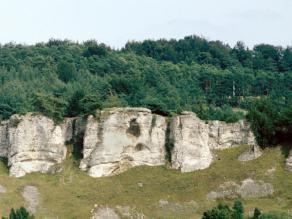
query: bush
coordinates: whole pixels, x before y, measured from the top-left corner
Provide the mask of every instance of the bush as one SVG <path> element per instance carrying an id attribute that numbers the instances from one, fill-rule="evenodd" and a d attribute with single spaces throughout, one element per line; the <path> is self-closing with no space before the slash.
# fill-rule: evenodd
<path id="1" fill-rule="evenodd" d="M 13 207 L 10 211 L 9 218 L 2 217 L 2 219 L 34 219 L 35 217 L 28 212 L 24 207 L 20 207 L 19 209 L 14 210 L 14 209 Z"/>

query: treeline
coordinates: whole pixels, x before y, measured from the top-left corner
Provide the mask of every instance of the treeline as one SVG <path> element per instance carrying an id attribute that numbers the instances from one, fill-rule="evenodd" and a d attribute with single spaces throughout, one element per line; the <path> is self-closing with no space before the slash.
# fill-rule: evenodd
<path id="1" fill-rule="evenodd" d="M 249 67 L 236 61 L 234 49 L 228 47 L 219 42 L 210 42 L 197 37 L 188 37 L 183 40 L 165 41 L 146 41 L 139 43 L 128 43 L 122 50 L 114 50 L 107 46 L 93 41 L 78 43 L 68 41 L 55 40 L 30 46 L 14 44 L 0 45 L 0 119 L 7 119 L 14 113 L 40 112 L 58 121 L 67 116 L 85 115 L 106 107 L 123 106 L 139 106 L 149 108 L 156 113 L 164 115 L 171 115 L 186 110 L 195 111 L 202 119 L 217 119 L 232 122 L 244 117 L 242 112 L 234 112 L 233 108 L 256 109 L 254 102 L 271 97 L 274 101 L 278 100 L 281 104 L 276 104 L 283 108 L 291 106 L 292 96 L 292 71 L 281 70 L 276 68 L 274 72 L 270 69 Z M 175 48 L 182 43 L 184 49 L 173 52 L 165 50 L 148 54 L 142 48 L 149 43 L 155 45 L 160 46 L 164 44 L 171 48 Z M 195 54 L 202 53 L 202 46 L 196 43 L 189 43 L 198 41 L 205 45 L 211 56 L 212 62 L 200 62 Z M 220 54 L 224 54 L 233 60 L 226 66 L 222 65 L 223 60 Z M 244 49 L 244 51 L 250 53 L 253 61 L 255 50 L 251 51 Z M 173 60 L 165 57 L 167 55 L 177 57 Z M 251 121 L 257 121 L 257 117 L 250 116 Z M 278 61 L 283 62 L 284 54 Z M 289 117 L 289 113 L 281 118 Z M 262 133 L 259 128 L 257 133 Z"/>
<path id="2" fill-rule="evenodd" d="M 174 39 L 170 40 L 161 39 L 156 41 L 152 40 L 146 40 L 142 42 L 130 42 L 126 44 L 125 49 L 127 51 L 133 51 L 139 55 L 143 55 L 148 56 L 160 61 L 170 61 L 174 63 L 190 63 L 195 62 L 201 64 L 210 64 L 220 68 L 224 69 L 236 66 L 239 66 L 255 70 L 274 71 L 284 72 L 292 70 L 292 47 L 288 47 L 284 48 L 279 46 L 275 46 L 267 44 L 262 44 L 256 45 L 253 49 L 249 49 L 243 42 L 239 42 L 232 48 L 228 45 L 220 41 L 209 41 L 204 38 L 196 36 L 188 36 L 183 39 L 178 40 Z"/>

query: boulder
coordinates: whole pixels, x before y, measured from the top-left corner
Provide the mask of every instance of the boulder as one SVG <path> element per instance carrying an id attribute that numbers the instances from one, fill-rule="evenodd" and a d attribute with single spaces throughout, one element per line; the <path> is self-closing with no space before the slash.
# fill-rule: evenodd
<path id="1" fill-rule="evenodd" d="M 226 182 L 219 186 L 215 191 L 211 191 L 211 192 L 207 194 L 207 199 L 212 200 L 228 198 L 229 199 L 233 199 L 237 197 L 248 198 L 252 198 L 265 197 L 273 194 L 274 193 L 274 189 L 272 184 L 268 183 L 266 183 L 260 180 L 258 181 L 249 178 L 244 180 L 243 180 L 240 185 L 232 181 Z"/>
<path id="2" fill-rule="evenodd" d="M 246 151 L 239 155 L 238 160 L 241 161 L 248 161 L 256 159 L 260 157 L 263 153 L 259 146 L 255 145 L 254 146 Z"/>
<path id="3" fill-rule="evenodd" d="M 28 205 L 28 209 L 31 213 L 35 213 L 37 208 L 39 204 L 39 192 L 37 187 L 29 185 L 28 185 L 24 187 L 22 193 L 22 197 L 24 198 Z"/>
<path id="4" fill-rule="evenodd" d="M 286 160 L 286 169 L 291 172 L 292 172 L 292 151 L 291 149 L 290 154 Z"/>
<path id="5" fill-rule="evenodd" d="M 171 158 L 172 162 L 172 168 L 178 169 L 182 172 L 189 172 L 201 169 L 207 168 L 212 162 L 212 156 L 210 148 L 208 144 L 209 134 L 208 128 L 208 124 L 198 118 L 195 113 L 189 112 L 183 112 L 183 114 L 173 118 L 172 123 L 170 129 L 170 138 L 174 145 Z"/>
<path id="6" fill-rule="evenodd" d="M 93 116 L 89 116 L 87 122 L 84 138 L 83 148 L 83 158 L 80 164 L 80 168 L 85 171 L 87 171 L 90 176 L 95 177 L 108 176 L 120 173 L 132 167 L 141 165 L 156 166 L 165 164 L 165 143 L 167 124 L 166 119 L 163 117 L 158 115 L 152 114 L 150 110 L 143 108 L 112 108 L 110 109 L 105 109 L 99 113 L 99 118 L 94 118 Z"/>
<path id="7" fill-rule="evenodd" d="M 10 176 L 19 177 L 23 176 L 27 173 L 36 172 L 40 172 L 45 173 L 50 172 L 54 165 L 61 163 L 66 158 L 66 151 L 65 142 L 69 136 L 68 130 L 62 130 L 62 125 L 55 125 L 54 121 L 44 116 L 28 114 L 23 116 L 18 115 L 14 115 L 9 119 L 8 136 L 9 147 L 8 150 L 8 166 L 10 166 Z M 68 127 L 68 125 L 63 125 L 63 127 Z"/>

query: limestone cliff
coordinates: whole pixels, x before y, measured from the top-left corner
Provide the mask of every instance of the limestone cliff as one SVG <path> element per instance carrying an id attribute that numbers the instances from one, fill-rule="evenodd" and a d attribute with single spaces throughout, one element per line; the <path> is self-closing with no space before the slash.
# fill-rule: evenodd
<path id="1" fill-rule="evenodd" d="M 89 116 L 87 123 L 84 139 L 84 157 L 80 165 L 80 169 L 87 171 L 90 176 L 97 177 L 113 175 L 120 173 L 134 166 L 145 165 L 153 166 L 165 164 L 165 137 L 167 125 L 165 118 L 161 116 L 152 114 L 150 110 L 143 108 L 113 108 L 111 109 L 106 109 L 100 112 L 100 118 L 96 120 L 93 116 Z"/>
<path id="2" fill-rule="evenodd" d="M 68 130 L 63 130 L 59 125 L 55 126 L 54 121 L 44 116 L 34 116 L 30 114 L 24 115 L 26 116 L 15 115 L 11 117 L 9 121 L 8 134 L 9 147 L 8 150 L 8 164 L 10 167 L 10 176 L 21 177 L 27 173 L 36 172 L 41 172 L 46 173 L 51 171 L 54 165 L 62 162 L 66 156 L 66 149 L 65 144 L 66 138 L 65 134 Z"/>
<path id="3" fill-rule="evenodd" d="M 172 152 L 172 168 L 179 169 L 183 172 L 189 172 L 200 169 L 205 169 L 211 164 L 212 160 L 212 156 L 208 142 L 209 138 L 208 137 L 209 132 L 208 129 L 208 124 L 198 118 L 195 113 L 187 112 L 182 113 L 184 114 L 174 117 L 171 126 L 171 132 L 170 137 L 174 145 Z"/>
<path id="4" fill-rule="evenodd" d="M 173 118 L 171 128 L 171 137 L 174 147 L 172 151 L 172 168 L 181 170 L 181 172 L 188 172 L 209 167 L 212 162 L 212 155 L 211 150 L 216 149 L 222 149 L 229 148 L 243 144 L 255 145 L 256 144 L 254 136 L 248 124 L 243 121 L 229 124 L 221 121 L 209 121 L 208 123 L 199 119 L 193 112 L 183 112 L 182 114 Z"/>
<path id="5" fill-rule="evenodd" d="M 234 147 L 243 144 L 255 145 L 256 144 L 254 135 L 249 125 L 250 124 L 243 120 L 240 121 L 235 123 L 228 123 L 220 121 L 210 121 L 208 122 L 209 126 L 209 147 L 212 149 L 222 149 Z"/>
<path id="6" fill-rule="evenodd" d="M 171 155 L 173 168 L 186 172 L 207 168 L 213 162 L 212 150 L 228 148 L 243 144 L 255 145 L 254 137 L 247 123 L 243 121 L 231 124 L 217 121 L 206 122 L 201 120 L 193 112 L 185 112 L 171 119 L 170 124 L 167 124 L 167 118 L 156 114 L 152 114 L 150 110 L 143 108 L 113 108 L 100 111 L 97 117 L 90 116 L 86 119 L 82 118 L 65 118 L 61 124 L 55 124 L 53 120 L 44 116 L 31 114 L 21 115 L 13 115 L 9 120 L 0 122 L 0 157 L 7 157 L 11 176 L 20 177 L 32 172 L 50 173 L 56 171 L 58 166 L 66 157 L 67 150 L 65 143 L 70 141 L 77 143 L 84 154 L 80 164 L 81 169 L 88 172 L 90 176 L 97 177 L 113 175 L 120 173 L 132 167 L 142 165 L 156 166 L 165 164 L 166 151 L 165 146 L 166 142 L 174 146 Z M 287 166 L 291 165 L 288 158 Z"/>

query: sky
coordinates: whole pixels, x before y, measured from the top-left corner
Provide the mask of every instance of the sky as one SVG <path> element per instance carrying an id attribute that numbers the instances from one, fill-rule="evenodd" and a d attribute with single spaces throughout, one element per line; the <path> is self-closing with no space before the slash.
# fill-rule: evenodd
<path id="1" fill-rule="evenodd" d="M 127 41 L 134 40 L 182 38 L 188 35 L 195 35 L 202 36 L 210 40 L 220 40 L 233 46 L 238 41 L 243 41 L 249 48 L 260 43 L 267 43 L 282 46 L 292 45 L 292 0 L 165 0 L 0 0 L 0 44 L 11 42 L 29 44 L 47 41 L 51 38 L 60 39 L 68 39 L 80 42 L 93 39 L 106 44 L 114 48 L 122 48 Z"/>

